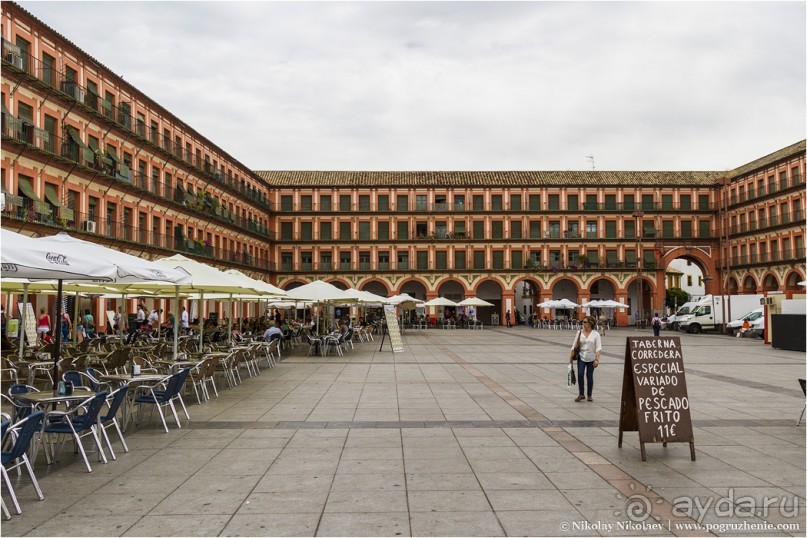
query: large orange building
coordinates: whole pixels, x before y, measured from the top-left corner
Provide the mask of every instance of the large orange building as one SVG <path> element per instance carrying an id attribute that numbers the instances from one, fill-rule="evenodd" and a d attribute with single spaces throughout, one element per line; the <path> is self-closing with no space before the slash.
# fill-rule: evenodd
<path id="1" fill-rule="evenodd" d="M 695 171 L 691 172 L 301 172 L 253 171 L 17 4 L 2 3 L 2 226 L 31 235 L 48 235 L 63 230 L 143 257 L 156 258 L 179 252 L 208 262 L 237 269 L 287 288 L 317 277 L 383 294 L 406 292 L 427 299 L 441 295 L 456 299 L 478 296 L 496 304 L 482 316 L 514 310 L 517 294 L 536 304 L 544 299 L 564 297 L 580 302 L 594 298 L 615 298 L 647 313 L 664 305 L 666 267 L 673 258 L 684 257 L 700 265 L 710 293 L 725 289 L 738 293 L 782 291 L 791 295 L 805 276 L 804 244 L 805 148 L 804 140 L 728 172 Z M 617 311 L 617 322 L 625 325 L 634 319 L 633 312 Z M 117 306 L 98 300 L 92 304 L 97 311 Z"/>

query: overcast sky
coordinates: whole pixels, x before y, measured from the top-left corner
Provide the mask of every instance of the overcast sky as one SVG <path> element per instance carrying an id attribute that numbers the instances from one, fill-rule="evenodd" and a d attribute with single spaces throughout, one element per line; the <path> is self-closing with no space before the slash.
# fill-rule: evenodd
<path id="1" fill-rule="evenodd" d="M 805 2 L 313 2 L 24 2 L 22 6 L 246 165 L 254 170 L 590 170 L 589 154 L 601 170 L 728 170 L 805 138 L 806 83 Z"/>

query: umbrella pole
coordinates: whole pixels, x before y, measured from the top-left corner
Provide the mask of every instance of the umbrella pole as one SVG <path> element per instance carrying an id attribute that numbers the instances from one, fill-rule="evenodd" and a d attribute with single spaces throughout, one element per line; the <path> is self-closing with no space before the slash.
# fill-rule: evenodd
<path id="1" fill-rule="evenodd" d="M 199 328 L 199 353 L 203 352 L 203 347 L 204 325 L 204 291 L 201 291 L 200 294 L 199 313 L 200 311 Z"/>
<path id="2" fill-rule="evenodd" d="M 58 367 L 61 343 L 61 309 L 59 306 L 59 315 L 56 316 L 55 328 L 56 332 L 55 337 L 54 362 L 53 367 L 53 391 L 54 397 L 57 393 L 57 389 L 59 381 L 58 378 Z M 63 290 L 63 281 L 59 278 L 57 286 L 57 305 L 61 305 Z"/>
<path id="3" fill-rule="evenodd" d="M 126 294 L 124 293 L 121 297 L 121 304 L 122 308 L 121 317 L 118 324 L 118 335 L 123 343 L 123 338 L 124 330 L 123 332 L 124 320 L 124 316 L 127 316 L 127 323 L 128 321 L 128 317 L 127 308 L 125 308 Z"/>
<path id="4" fill-rule="evenodd" d="M 231 347 L 233 343 L 232 340 L 232 316 L 233 308 L 232 293 L 229 294 L 228 307 L 229 314 L 228 319 L 228 333 L 227 337 L 230 341 Z"/>
<path id="5" fill-rule="evenodd" d="M 173 358 L 175 362 L 177 360 L 178 350 L 178 337 L 180 320 L 179 311 L 179 286 L 175 286 L 175 297 L 174 306 L 175 318 L 174 322 L 173 343 Z"/>
<path id="6" fill-rule="evenodd" d="M 239 333 L 242 332 L 242 321 L 244 313 L 243 312 L 243 299 L 239 299 Z"/>
<path id="7" fill-rule="evenodd" d="M 79 299 L 79 292 L 76 290 L 74 298 L 73 326 L 74 336 L 73 341 L 77 343 L 78 337 L 78 327 L 77 329 L 78 321 Z"/>
<path id="8" fill-rule="evenodd" d="M 20 311 L 20 319 L 19 346 L 19 357 L 22 361 L 24 351 L 25 343 L 25 322 L 28 298 L 28 288 L 29 284 L 25 283 L 23 286 L 23 297 L 22 308 Z"/>

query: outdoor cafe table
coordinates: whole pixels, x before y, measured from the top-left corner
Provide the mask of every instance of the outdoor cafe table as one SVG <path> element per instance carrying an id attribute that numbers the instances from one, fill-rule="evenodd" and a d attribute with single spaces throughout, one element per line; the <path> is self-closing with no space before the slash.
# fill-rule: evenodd
<path id="1" fill-rule="evenodd" d="M 200 363 L 202 359 L 198 360 L 181 360 L 177 361 L 169 360 L 156 360 L 152 363 L 162 366 L 169 367 L 172 374 L 177 372 L 180 369 L 186 367 L 193 367 Z"/>
<path id="2" fill-rule="evenodd" d="M 52 391 L 34 392 L 23 393 L 14 395 L 14 399 L 27 403 L 36 408 L 45 408 L 51 404 L 59 404 L 63 403 L 68 405 L 74 402 L 81 402 L 93 396 L 95 392 L 80 390 L 75 390 L 71 395 L 54 395 Z"/>
<path id="3" fill-rule="evenodd" d="M 156 374 L 144 374 L 136 376 L 129 374 L 107 374 L 100 376 L 99 380 L 114 383 L 119 386 L 128 383 L 131 388 L 134 384 L 146 383 L 155 383 L 166 378 L 168 376 Z M 123 419 L 122 430 L 126 431 L 131 414 L 131 403 L 128 397 L 124 400 L 123 411 Z"/>

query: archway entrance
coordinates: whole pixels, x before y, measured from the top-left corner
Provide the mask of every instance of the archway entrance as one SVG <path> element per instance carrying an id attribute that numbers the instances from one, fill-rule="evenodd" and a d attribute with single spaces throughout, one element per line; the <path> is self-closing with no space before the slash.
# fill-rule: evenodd
<path id="1" fill-rule="evenodd" d="M 579 304 L 578 288 L 572 280 L 568 279 L 561 279 L 552 286 L 552 297 L 554 300 L 567 299 L 572 302 Z M 554 317 L 557 319 L 571 319 L 576 317 L 576 309 L 554 309 Z"/>
<path id="2" fill-rule="evenodd" d="M 742 293 L 747 294 L 755 294 L 757 290 L 757 284 L 754 278 L 750 275 L 745 277 L 743 281 Z"/>
<path id="3" fill-rule="evenodd" d="M 778 291 L 779 289 L 779 284 L 777 280 L 774 275 L 768 274 L 763 280 L 763 289 L 765 292 Z"/>
<path id="4" fill-rule="evenodd" d="M 412 297 L 423 301 L 427 301 L 426 294 L 426 287 L 421 283 L 415 280 L 404 283 L 401 289 L 401 293 L 406 293 Z"/>
<path id="5" fill-rule="evenodd" d="M 465 297 L 464 287 L 458 281 L 449 280 L 440 285 L 438 289 L 438 296 L 446 298 L 456 302 L 461 302 Z"/>
<path id="6" fill-rule="evenodd" d="M 480 284 L 476 290 L 477 297 L 493 304 L 495 306 L 487 307 L 477 307 L 477 319 L 485 323 L 489 323 L 492 325 L 498 325 L 504 321 L 504 314 L 501 310 L 502 306 L 502 287 L 495 281 L 489 280 Z"/>
<path id="7" fill-rule="evenodd" d="M 629 320 L 629 325 L 636 325 L 638 321 L 642 321 L 646 325 L 652 315 L 652 311 L 659 309 L 659 305 L 653 304 L 653 288 L 651 283 L 644 278 L 642 279 L 641 300 L 641 313 L 639 310 L 639 290 L 638 279 L 634 279 L 629 285 L 627 289 L 628 295 L 628 303 L 630 307 L 628 310 Z"/>
<path id="8" fill-rule="evenodd" d="M 389 294 L 387 287 L 382 283 L 378 281 L 371 281 L 364 284 L 361 291 L 366 291 L 386 298 Z"/>
<path id="9" fill-rule="evenodd" d="M 523 280 L 518 282 L 514 288 L 514 300 L 515 308 L 520 312 L 523 319 L 529 320 L 535 310 L 535 304 L 540 301 L 540 288 L 536 283 L 530 280 Z"/>

